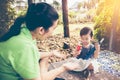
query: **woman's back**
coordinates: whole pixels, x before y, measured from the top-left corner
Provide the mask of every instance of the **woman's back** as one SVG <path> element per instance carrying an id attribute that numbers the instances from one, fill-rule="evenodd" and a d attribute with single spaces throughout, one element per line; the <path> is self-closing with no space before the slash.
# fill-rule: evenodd
<path id="1" fill-rule="evenodd" d="M 37 51 L 38 51 L 34 40 L 32 40 L 32 37 L 30 33 L 26 27 L 24 27 L 21 31 L 20 35 L 15 36 L 4 42 L 0 42 L 0 64 L 1 62 L 0 69 L 0 80 L 17 80 L 21 78 L 22 79 L 21 77 L 33 77 L 29 75 L 26 74 L 32 72 L 34 72 L 35 74 L 35 71 L 39 73 L 40 72 L 36 71 L 40 69 L 37 67 L 39 65 L 37 62 L 38 61 L 40 57 Z M 36 67 L 32 67 L 34 66 L 36 65 L 37 66 Z M 21 75 L 18 75 L 18 71 L 19 73 Z M 33 75 L 32 73 L 30 74 Z M 36 56 L 37 55 L 39 56 Z M 36 61 L 36 64 L 35 62 Z"/>

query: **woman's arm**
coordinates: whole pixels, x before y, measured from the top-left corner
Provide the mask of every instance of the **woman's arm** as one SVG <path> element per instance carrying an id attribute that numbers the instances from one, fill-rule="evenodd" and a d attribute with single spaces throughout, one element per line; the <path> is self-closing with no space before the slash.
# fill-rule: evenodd
<path id="1" fill-rule="evenodd" d="M 48 72 L 44 73 L 41 74 L 42 80 L 53 80 L 59 75 L 65 71 L 67 70 L 62 66 L 61 67 L 54 69 Z"/>
<path id="2" fill-rule="evenodd" d="M 40 59 L 41 59 L 52 56 L 54 54 L 51 52 L 40 52 Z"/>
<path id="3" fill-rule="evenodd" d="M 61 58 L 66 58 L 66 55 L 62 54 L 61 54 L 56 50 L 54 50 L 50 52 L 40 52 L 40 58 L 42 59 L 47 57 L 54 56 Z"/>
<path id="4" fill-rule="evenodd" d="M 58 77 L 56 76 L 63 72 L 66 70 L 62 67 L 59 68 L 55 69 L 47 73 L 45 73 L 41 75 L 42 77 L 42 79 L 40 77 L 32 79 L 23 79 L 25 80 L 54 80 L 56 78 L 54 77 Z"/>
<path id="5" fill-rule="evenodd" d="M 62 66 L 58 68 L 54 69 L 50 71 L 48 71 L 49 63 L 48 62 L 48 58 L 45 58 L 41 60 L 40 63 L 40 71 L 42 80 L 54 80 L 55 77 L 58 77 L 56 76 L 65 71 L 65 68 Z"/>
<path id="6" fill-rule="evenodd" d="M 40 64 L 40 68 L 41 76 L 42 80 L 54 80 L 55 78 L 56 77 L 60 74 L 64 72 L 65 71 L 69 70 L 73 70 L 78 67 L 78 64 L 74 63 L 66 63 L 59 67 L 55 69 L 48 71 L 48 65 L 49 67 L 48 62 L 48 58 L 45 58 L 41 60 Z"/>

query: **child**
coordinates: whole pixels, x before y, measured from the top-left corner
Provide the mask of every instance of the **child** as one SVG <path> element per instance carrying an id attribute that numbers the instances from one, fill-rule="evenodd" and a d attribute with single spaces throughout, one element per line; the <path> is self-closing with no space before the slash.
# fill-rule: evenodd
<path id="1" fill-rule="evenodd" d="M 91 29 L 87 27 L 85 27 L 81 29 L 80 33 L 80 37 L 82 45 L 82 48 L 80 49 L 80 46 L 77 47 L 76 52 L 79 52 L 76 54 L 78 54 L 76 58 L 78 59 L 81 58 L 85 60 L 87 60 L 91 58 L 97 58 L 100 50 L 100 47 L 98 43 L 95 43 L 94 46 L 91 42 L 93 38 L 93 33 Z M 87 78 L 89 76 L 89 72 L 93 72 L 94 70 L 94 66 L 93 68 L 92 62 L 88 67 L 88 68 L 83 71 L 85 77 Z M 80 50 L 78 50 L 79 48 Z M 84 72 L 85 71 L 87 72 Z"/>

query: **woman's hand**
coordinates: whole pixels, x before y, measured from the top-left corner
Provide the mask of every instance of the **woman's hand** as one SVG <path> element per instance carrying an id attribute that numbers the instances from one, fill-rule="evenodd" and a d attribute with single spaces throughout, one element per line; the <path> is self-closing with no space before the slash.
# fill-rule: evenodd
<path id="1" fill-rule="evenodd" d="M 61 53 L 56 50 L 54 50 L 50 52 L 54 55 L 52 56 L 55 56 L 61 58 L 66 58 L 66 55 L 62 54 L 59 54 Z"/>
<path id="2" fill-rule="evenodd" d="M 54 56 L 65 59 L 66 57 L 66 55 L 62 54 L 61 54 L 56 50 L 54 50 L 50 52 L 40 52 L 40 56 L 41 60 L 43 58 Z"/>
<path id="3" fill-rule="evenodd" d="M 79 67 L 79 64 L 70 62 L 66 63 L 62 65 L 66 70 L 73 70 Z"/>

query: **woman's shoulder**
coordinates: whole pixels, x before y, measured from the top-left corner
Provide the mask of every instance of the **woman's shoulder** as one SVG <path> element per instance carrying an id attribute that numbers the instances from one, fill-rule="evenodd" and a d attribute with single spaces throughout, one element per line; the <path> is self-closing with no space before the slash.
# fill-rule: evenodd
<path id="1" fill-rule="evenodd" d="M 15 49 L 13 50 L 18 49 L 19 49 L 23 48 L 28 47 L 32 44 L 31 43 L 28 39 L 27 41 L 24 37 L 17 35 L 19 36 L 15 36 L 6 41 L 1 43 L 1 46 L 5 46 L 8 50 L 8 48 L 11 49 Z"/>

